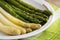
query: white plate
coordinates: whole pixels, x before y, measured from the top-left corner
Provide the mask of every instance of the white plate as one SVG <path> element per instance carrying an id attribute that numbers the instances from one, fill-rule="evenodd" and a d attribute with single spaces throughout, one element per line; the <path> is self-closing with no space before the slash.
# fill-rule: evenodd
<path id="1" fill-rule="evenodd" d="M 30 37 L 38 34 L 44 31 L 46 29 L 49 27 L 49 25 L 51 25 L 53 18 L 54 15 L 51 15 L 47 23 L 39 29 L 37 30 L 27 34 L 24 34 L 24 35 L 19 35 L 19 36 L 8 36 L 1 33 L 0 33 L 0 39 L 21 39 L 21 38 L 27 38 L 27 37 Z M 47 8 L 48 9 L 53 12 L 52 13 L 54 13 L 54 11 L 53 8 L 46 1 L 43 1 L 43 3 L 37 0 L 37 1 L 36 0 L 23 0 L 25 2 L 29 3 L 30 4 L 36 7 L 35 7 L 43 10 Z M 45 8 L 45 7 L 47 7 Z"/>

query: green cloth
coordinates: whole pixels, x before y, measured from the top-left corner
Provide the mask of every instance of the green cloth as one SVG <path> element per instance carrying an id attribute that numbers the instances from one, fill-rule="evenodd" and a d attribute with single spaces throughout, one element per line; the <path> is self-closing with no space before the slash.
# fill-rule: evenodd
<path id="1" fill-rule="evenodd" d="M 52 23 L 52 25 L 39 36 L 36 38 L 34 39 L 37 40 L 60 40 L 60 19 L 57 19 L 56 21 Z"/>

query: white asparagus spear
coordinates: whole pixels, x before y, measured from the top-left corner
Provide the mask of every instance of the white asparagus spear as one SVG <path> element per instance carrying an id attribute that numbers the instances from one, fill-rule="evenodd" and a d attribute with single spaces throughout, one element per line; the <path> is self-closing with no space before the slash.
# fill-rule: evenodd
<path id="1" fill-rule="evenodd" d="M 0 22 L 0 32 L 2 32 L 9 35 L 15 35 L 13 36 L 18 35 L 22 34 L 20 33 L 22 32 L 18 29 L 10 26 L 7 26 L 3 24 Z"/>
<path id="2" fill-rule="evenodd" d="M 26 32 L 25 28 L 19 27 L 21 26 L 16 25 L 7 19 L 0 13 L 0 21 L 4 24 L 8 26 L 14 27 L 20 29 L 22 34 L 25 34 Z"/>

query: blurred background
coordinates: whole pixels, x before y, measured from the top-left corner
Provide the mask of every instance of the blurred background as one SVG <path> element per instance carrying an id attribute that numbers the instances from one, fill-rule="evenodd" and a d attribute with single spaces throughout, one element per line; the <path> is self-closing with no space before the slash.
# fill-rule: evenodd
<path id="1" fill-rule="evenodd" d="M 52 3 L 59 7 L 60 7 L 60 0 L 45 0 Z"/>

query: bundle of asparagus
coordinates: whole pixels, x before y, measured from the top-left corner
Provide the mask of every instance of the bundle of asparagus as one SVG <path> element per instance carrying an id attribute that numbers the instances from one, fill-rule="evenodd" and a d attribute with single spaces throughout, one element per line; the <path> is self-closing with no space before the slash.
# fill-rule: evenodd
<path id="1" fill-rule="evenodd" d="M 0 28 L 1 32 L 2 32 L 6 34 L 12 35 L 16 35 L 25 34 L 33 31 L 40 28 L 40 27 L 46 23 L 50 15 L 52 15 L 52 13 L 48 10 L 41 10 L 34 7 L 26 3 L 21 0 L 0 0 Z"/>

